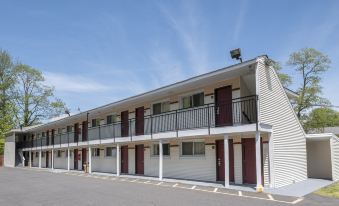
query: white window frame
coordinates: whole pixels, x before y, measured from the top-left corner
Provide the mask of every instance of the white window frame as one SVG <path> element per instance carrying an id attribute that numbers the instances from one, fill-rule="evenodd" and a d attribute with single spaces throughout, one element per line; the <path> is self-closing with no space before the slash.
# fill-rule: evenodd
<path id="1" fill-rule="evenodd" d="M 179 109 L 184 109 L 183 106 L 183 98 L 188 96 L 192 96 L 199 93 L 203 93 L 204 99 L 204 105 L 205 103 L 205 92 L 202 88 L 201 90 L 196 90 L 188 93 L 182 94 L 178 96 L 179 100 Z M 187 109 L 191 109 L 194 107 L 189 107 L 191 108 L 184 108 Z"/>
<path id="2" fill-rule="evenodd" d="M 105 147 L 105 157 L 110 158 L 115 158 L 116 156 L 116 147 Z M 110 148 L 112 153 L 111 154 L 113 155 L 109 156 L 107 154 L 107 149 Z"/>
<path id="3" fill-rule="evenodd" d="M 61 158 L 62 156 L 62 151 L 61 150 L 57 150 L 57 158 Z"/>
<path id="4" fill-rule="evenodd" d="M 206 153 L 206 147 L 205 140 L 200 140 L 200 139 L 198 140 L 189 140 L 180 142 L 180 157 L 205 157 Z M 204 144 L 204 154 L 194 154 L 194 143 L 196 142 L 203 142 Z M 183 155 L 183 148 L 182 143 L 186 143 L 184 142 L 192 142 L 192 155 Z"/>
<path id="5" fill-rule="evenodd" d="M 90 148 L 93 150 L 91 151 L 92 157 L 97 158 L 101 157 L 100 156 L 100 152 L 101 154 L 100 149 L 101 148 Z M 97 151 L 99 151 L 99 154 L 97 154 Z"/>
<path id="6" fill-rule="evenodd" d="M 165 112 L 170 112 L 171 110 L 171 103 L 169 98 L 165 98 L 167 99 L 163 99 L 158 101 L 152 102 L 150 107 L 150 111 L 152 115 L 155 115 L 153 109 L 153 105 L 155 104 L 164 103 L 168 102 L 169 104 L 169 110 Z M 162 111 L 160 114 L 155 114 L 157 115 L 161 115 L 162 113 L 166 113 Z"/>
<path id="7" fill-rule="evenodd" d="M 158 157 L 159 155 L 154 154 L 154 146 L 159 146 L 159 143 L 153 143 L 151 146 L 151 157 Z M 163 155 L 163 157 L 170 157 L 171 155 L 171 150 L 170 152 L 171 148 L 171 144 L 168 142 L 164 142 L 166 143 L 162 143 L 164 144 L 162 145 L 167 144 L 169 145 L 169 155 Z"/>
<path id="8" fill-rule="evenodd" d="M 110 124 L 114 124 L 118 122 L 118 117 L 117 113 L 112 113 L 107 115 L 106 114 L 105 122 L 107 126 L 108 124 L 107 117 L 109 116 L 113 116 L 111 117 L 115 116 L 115 120 L 114 122 L 112 117 L 112 123 Z"/>

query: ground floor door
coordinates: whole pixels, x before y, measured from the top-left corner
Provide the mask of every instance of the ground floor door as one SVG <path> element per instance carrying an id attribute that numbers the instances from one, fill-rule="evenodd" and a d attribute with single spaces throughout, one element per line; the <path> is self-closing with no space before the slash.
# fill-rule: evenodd
<path id="1" fill-rule="evenodd" d="M 74 156 L 73 154 L 74 158 L 74 170 L 78 170 L 78 149 L 74 149 Z"/>
<path id="2" fill-rule="evenodd" d="M 85 167 L 84 166 L 87 162 L 87 152 L 86 148 L 83 148 L 82 151 L 82 170 L 86 171 L 85 170 Z"/>
<path id="3" fill-rule="evenodd" d="M 46 162 L 46 168 L 49 168 L 49 151 L 46 151 L 46 156 L 45 154 Z"/>
<path id="4" fill-rule="evenodd" d="M 225 179 L 225 168 L 224 149 L 224 140 L 217 140 L 216 143 L 216 165 L 217 177 L 217 181 L 224 181 Z M 229 139 L 229 180 L 230 182 L 234 182 L 234 157 L 233 144 L 233 140 L 231 139 Z"/>
<path id="5" fill-rule="evenodd" d="M 29 166 L 29 152 L 23 152 L 24 156 L 24 160 L 25 159 L 23 164 L 25 165 L 23 166 Z"/>
<path id="6" fill-rule="evenodd" d="M 121 149 L 121 173 L 128 173 L 128 146 L 122 146 Z"/>
<path id="7" fill-rule="evenodd" d="M 246 138 L 242 139 L 242 147 L 243 167 L 243 182 L 249 184 L 256 184 L 256 159 L 255 142 L 255 138 Z"/>
<path id="8" fill-rule="evenodd" d="M 136 163 L 135 161 L 136 174 L 144 174 L 144 145 L 142 144 L 138 145 L 136 145 L 135 148 L 135 159 Z"/>

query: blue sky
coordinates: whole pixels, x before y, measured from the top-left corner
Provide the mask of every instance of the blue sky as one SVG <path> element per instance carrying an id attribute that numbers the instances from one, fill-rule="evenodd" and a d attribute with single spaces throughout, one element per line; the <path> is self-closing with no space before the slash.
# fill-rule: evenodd
<path id="1" fill-rule="evenodd" d="M 297 1 L 293 0 L 275 1 L 247 1 L 205 0 L 161 1 L 154 0 L 132 1 L 128 0 L 120 1 L 45 1 L 5 1 L 1 0 L 1 11 L 0 48 L 8 50 L 16 59 L 43 71 L 49 84 L 54 85 L 56 90 L 55 94 L 64 100 L 74 113 L 79 106 L 82 111 L 146 91 L 196 75 L 237 63 L 229 57 L 229 50 L 240 47 L 245 60 L 264 54 L 283 64 L 284 71 L 296 77 L 297 73 L 284 65 L 290 53 L 304 47 L 312 47 L 328 55 L 332 61 L 331 68 L 323 77 L 322 83 L 324 94 L 334 105 L 339 105 L 338 89 L 339 85 L 339 1 Z M 296 78 L 292 90 L 299 85 Z"/>

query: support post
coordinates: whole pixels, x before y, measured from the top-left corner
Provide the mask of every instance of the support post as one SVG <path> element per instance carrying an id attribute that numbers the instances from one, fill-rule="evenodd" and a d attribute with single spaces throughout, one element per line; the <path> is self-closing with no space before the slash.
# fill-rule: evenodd
<path id="1" fill-rule="evenodd" d="M 31 169 L 32 165 L 32 151 L 29 151 L 29 166 Z"/>
<path id="2" fill-rule="evenodd" d="M 39 154 L 39 168 L 41 168 L 42 164 L 41 166 L 42 162 L 41 159 L 42 161 L 42 151 L 40 149 Z"/>
<path id="3" fill-rule="evenodd" d="M 116 168 L 116 175 L 119 176 L 120 176 L 120 146 L 118 143 L 116 146 L 116 165 L 117 163 Z"/>
<path id="4" fill-rule="evenodd" d="M 70 171 L 70 150 L 68 147 L 67 154 L 67 170 Z"/>
<path id="5" fill-rule="evenodd" d="M 54 170 L 54 149 L 52 149 L 51 160 L 51 169 Z"/>
<path id="6" fill-rule="evenodd" d="M 88 173 L 92 173 L 92 151 L 90 146 L 88 149 L 89 150 L 88 155 L 89 156 L 88 159 L 89 160 L 88 165 Z"/>
<path id="7" fill-rule="evenodd" d="M 255 145 L 256 149 L 256 176 L 257 181 L 256 188 L 257 192 L 261 192 L 263 191 L 262 180 L 262 164 L 261 158 L 262 160 L 261 153 L 261 140 L 260 133 L 258 130 L 256 133 L 256 141 Z"/>
<path id="8" fill-rule="evenodd" d="M 159 180 L 162 180 L 163 178 L 163 145 L 162 140 L 159 140 Z"/>
<path id="9" fill-rule="evenodd" d="M 229 137 L 226 133 L 224 136 L 224 168 L 225 176 L 224 174 L 225 178 L 225 183 L 224 183 L 226 188 L 230 187 L 229 186 L 229 143 L 228 141 Z"/>

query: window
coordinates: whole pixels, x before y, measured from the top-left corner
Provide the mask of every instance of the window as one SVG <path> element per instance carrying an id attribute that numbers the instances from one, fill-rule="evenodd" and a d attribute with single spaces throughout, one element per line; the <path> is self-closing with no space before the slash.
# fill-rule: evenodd
<path id="1" fill-rule="evenodd" d="M 58 150 L 57 153 L 57 157 L 60 158 L 61 156 L 61 150 Z"/>
<path id="2" fill-rule="evenodd" d="M 72 126 L 67 126 L 66 130 L 67 132 L 71 132 L 72 130 Z"/>
<path id="3" fill-rule="evenodd" d="M 182 107 L 183 109 L 195 107 L 202 106 L 204 105 L 204 94 L 202 91 L 201 93 L 193 94 L 195 95 L 186 96 L 182 98 Z"/>
<path id="4" fill-rule="evenodd" d="M 163 143 L 163 155 L 168 156 L 170 155 L 170 145 L 169 143 L 165 143 L 164 145 Z M 159 144 L 153 144 L 153 150 L 152 155 L 154 156 L 158 156 L 159 154 Z"/>
<path id="5" fill-rule="evenodd" d="M 98 119 L 92 119 L 92 127 L 95 127 L 99 126 L 100 122 L 100 120 Z"/>
<path id="6" fill-rule="evenodd" d="M 39 157 L 39 152 L 36 152 L 35 155 L 35 157 Z"/>
<path id="7" fill-rule="evenodd" d="M 100 148 L 92 148 L 92 156 L 95 157 L 100 157 Z"/>
<path id="8" fill-rule="evenodd" d="M 45 137 L 45 132 L 42 132 L 42 137 Z"/>
<path id="9" fill-rule="evenodd" d="M 61 134 L 62 132 L 62 128 L 58 128 L 58 134 Z"/>
<path id="10" fill-rule="evenodd" d="M 107 147 L 106 150 L 106 157 L 115 157 L 116 155 L 116 149 L 112 147 Z"/>
<path id="11" fill-rule="evenodd" d="M 116 115 L 108 115 L 107 118 L 107 124 L 111 124 L 116 122 Z"/>
<path id="12" fill-rule="evenodd" d="M 42 152 L 41 157 L 42 155 L 42 159 L 45 155 L 45 152 Z"/>
<path id="13" fill-rule="evenodd" d="M 153 109 L 153 115 L 162 114 L 160 113 L 168 112 L 170 109 L 170 104 L 167 100 L 167 102 L 163 102 L 154 104 L 152 105 Z"/>
<path id="14" fill-rule="evenodd" d="M 196 142 L 182 142 L 182 155 L 185 156 L 202 155 L 206 154 L 205 153 L 205 143 L 203 142 L 198 141 Z"/>

